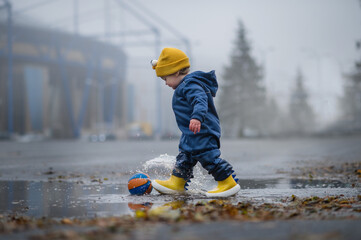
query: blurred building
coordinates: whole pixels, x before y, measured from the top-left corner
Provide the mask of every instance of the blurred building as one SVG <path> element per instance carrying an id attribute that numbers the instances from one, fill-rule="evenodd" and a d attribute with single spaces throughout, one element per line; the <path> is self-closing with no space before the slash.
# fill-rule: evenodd
<path id="1" fill-rule="evenodd" d="M 79 137 L 84 132 L 92 133 L 122 128 L 126 123 L 125 104 L 125 81 L 126 55 L 122 49 L 111 44 L 78 35 L 46 29 L 16 25 L 12 27 L 12 46 L 9 52 L 7 24 L 0 23 L 0 133 L 6 133 L 23 135 L 30 133 L 42 134 L 55 138 Z M 9 89 L 9 74 L 10 65 L 9 56 L 12 60 L 12 77 Z"/>

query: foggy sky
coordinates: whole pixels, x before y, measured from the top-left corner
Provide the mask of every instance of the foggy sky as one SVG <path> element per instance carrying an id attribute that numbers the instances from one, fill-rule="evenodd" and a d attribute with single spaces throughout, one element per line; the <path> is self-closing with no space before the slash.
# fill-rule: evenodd
<path id="1" fill-rule="evenodd" d="M 207 0 L 186 0 L 180 1 L 158 0 L 138 0 L 142 5 L 158 15 L 164 21 L 190 40 L 192 44 L 191 60 L 192 70 L 215 71 L 221 83 L 224 67 L 229 64 L 229 58 L 234 46 L 238 21 L 242 20 L 247 30 L 247 35 L 252 47 L 252 54 L 259 64 L 265 65 L 265 81 L 269 96 L 274 96 L 281 106 L 286 106 L 298 68 L 304 73 L 305 84 L 311 95 L 311 103 L 321 120 L 326 122 L 337 116 L 337 98 L 342 94 L 342 73 L 350 72 L 355 61 L 360 54 L 355 47 L 355 42 L 361 38 L 361 12 L 359 0 L 227 0 L 223 1 Z M 125 10 L 120 8 L 116 1 L 78 0 L 80 9 L 79 32 L 85 35 L 115 31 L 121 29 L 148 29 L 145 25 Z M 159 57 L 152 46 L 145 47 L 125 47 L 130 60 L 127 81 L 134 84 L 142 95 L 137 101 L 137 117 L 142 117 L 151 122 L 155 121 L 155 75 L 149 64 L 149 60 Z M 74 31 L 72 0 L 53 1 L 52 3 L 14 15 L 19 19 L 33 20 L 33 24 Z M 163 85 L 164 124 L 172 125 L 173 116 L 169 117 L 171 89 Z M 176 38 L 159 23 L 145 14 L 150 23 L 162 29 L 162 42 Z M 23 9 L 31 3 L 41 2 L 41 0 L 12 0 L 15 10 Z M 110 4 L 111 8 L 108 19 L 104 18 L 104 2 Z M 117 45 L 133 39 L 122 38 L 113 40 Z M 173 45 L 185 51 L 185 45 Z M 145 41 L 153 41 L 152 35 L 145 39 Z M 172 46 L 165 43 L 162 47 Z"/>

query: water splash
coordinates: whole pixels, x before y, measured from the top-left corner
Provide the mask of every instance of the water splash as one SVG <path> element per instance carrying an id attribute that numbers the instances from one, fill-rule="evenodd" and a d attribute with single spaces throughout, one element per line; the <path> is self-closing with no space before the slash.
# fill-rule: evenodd
<path id="1" fill-rule="evenodd" d="M 167 154 L 161 154 L 160 156 L 147 161 L 142 165 L 142 171 L 150 175 L 151 178 L 161 178 L 168 177 L 173 169 L 175 164 L 176 158 L 175 156 L 171 156 Z"/>
<path id="2" fill-rule="evenodd" d="M 176 157 L 166 154 L 161 154 L 160 156 L 147 161 L 142 165 L 142 171 L 150 175 L 152 179 L 158 178 L 161 179 L 165 179 L 169 177 L 174 167 L 176 161 Z M 188 192 L 193 193 L 199 193 L 204 191 L 206 185 L 208 186 L 212 181 L 213 178 L 207 174 L 207 172 L 198 164 L 194 167 L 193 172 L 194 178 L 192 178 L 188 188 Z"/>

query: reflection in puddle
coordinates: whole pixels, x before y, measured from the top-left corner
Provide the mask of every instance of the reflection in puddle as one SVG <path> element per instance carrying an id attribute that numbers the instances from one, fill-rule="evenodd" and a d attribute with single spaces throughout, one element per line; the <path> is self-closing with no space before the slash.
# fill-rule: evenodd
<path id="1" fill-rule="evenodd" d="M 198 193 L 191 192 L 191 194 L 176 197 L 172 196 L 160 195 L 155 191 L 146 196 L 130 196 L 126 184 L 99 184 L 89 185 L 79 184 L 72 182 L 43 182 L 21 181 L 0 181 L 0 214 L 4 213 L 9 214 L 15 213 L 35 217 L 47 217 L 56 218 L 71 217 L 86 218 L 98 216 L 118 216 L 127 214 L 131 214 L 138 209 L 147 209 L 178 199 L 195 202 L 206 198 Z M 277 199 L 288 197 L 293 194 L 308 195 L 329 194 L 340 194 L 357 195 L 350 185 L 337 180 L 268 179 L 254 180 L 241 179 L 239 183 L 242 189 L 240 193 L 231 201 L 244 201 L 248 198 L 267 198 L 274 202 Z M 210 186 L 204 186 L 206 189 Z"/>
<path id="2" fill-rule="evenodd" d="M 312 188 L 350 188 L 352 184 L 347 184 L 342 182 L 338 180 L 318 180 L 296 179 L 266 179 L 256 180 L 240 179 L 238 182 L 242 189 L 256 189 L 277 188 L 277 189 L 284 188 L 289 189 Z"/>
<path id="3" fill-rule="evenodd" d="M 141 210 L 149 210 L 153 205 L 154 204 L 149 202 L 141 203 L 135 203 L 129 202 L 128 205 L 129 209 L 134 210 L 132 211 Z"/>
<path id="4" fill-rule="evenodd" d="M 113 212 L 115 215 L 127 213 L 128 209 L 126 203 L 123 203 L 124 206 L 118 205 L 113 207 L 112 204 L 97 204 L 96 198 L 90 201 L 82 197 L 96 194 L 100 196 L 112 193 L 116 193 L 120 194 L 125 191 L 120 189 L 119 185 L 81 185 L 71 182 L 38 182 L 16 181 L 0 181 L 0 213 L 4 212 L 9 213 L 21 213 L 29 216 L 40 217 L 44 216 L 49 217 L 91 217 L 104 212 Z"/>

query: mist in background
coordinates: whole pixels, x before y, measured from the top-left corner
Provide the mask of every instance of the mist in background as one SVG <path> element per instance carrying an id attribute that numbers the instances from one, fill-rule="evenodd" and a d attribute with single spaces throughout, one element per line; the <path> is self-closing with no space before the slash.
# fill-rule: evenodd
<path id="1" fill-rule="evenodd" d="M 216 101 L 225 137 L 235 137 L 288 136 L 318 134 L 352 133 L 360 131 L 361 99 L 358 61 L 361 57 L 357 45 L 361 37 L 361 13 L 360 2 L 356 0 L 309 0 L 303 1 L 289 0 L 223 1 L 187 0 L 180 2 L 155 0 L 151 1 L 139 0 L 134 1 L 116 0 L 97 1 L 93 0 L 32 0 L 15 0 L 11 1 L 0 1 L 0 5 L 10 3 L 12 8 L 12 25 L 24 27 L 23 36 L 31 36 L 31 31 L 25 34 L 26 29 L 36 28 L 46 32 L 64 34 L 70 37 L 59 40 L 59 57 L 66 46 L 79 58 L 65 58 L 65 66 L 51 70 L 49 63 L 19 57 L 27 51 L 14 57 L 15 66 L 13 82 L 24 78 L 24 93 L 30 93 L 32 84 L 40 72 L 46 71 L 47 86 L 42 91 L 51 106 L 33 107 L 29 103 L 44 102 L 44 99 L 32 100 L 36 95 L 27 94 L 18 104 L 24 109 L 12 119 L 15 123 L 12 133 L 22 135 L 31 133 L 44 134 L 50 137 L 70 137 L 93 136 L 95 142 L 102 133 L 117 137 L 144 138 L 158 136 L 169 138 L 179 135 L 171 107 L 172 90 L 157 79 L 149 63 L 151 59 L 157 59 L 163 47 L 176 47 L 181 49 L 190 57 L 191 70 L 216 71 L 220 87 Z M 0 132 L 9 133 L 7 87 L 8 75 L 7 40 L 8 28 L 4 27 L 0 33 L 0 60 L 1 103 Z M 226 91 L 227 83 L 230 90 L 239 83 L 239 89 L 258 99 L 245 98 L 245 93 Z M 1 21 L 5 27 L 7 23 L 7 10 L 3 7 L 0 11 Z M 15 41 L 21 42 L 21 34 L 14 33 L 14 51 L 19 48 Z M 87 50 L 97 49 L 93 56 L 102 56 L 102 60 L 92 57 L 87 58 Z M 41 113 L 47 117 L 36 120 L 36 109 L 44 109 Z M 81 61 L 79 66 L 79 70 L 73 69 L 71 61 Z M 75 54 L 77 46 L 83 46 L 89 41 L 89 47 L 80 50 Z M 240 44 L 240 32 L 244 33 L 243 50 Z M 49 46 L 48 53 L 44 50 L 43 54 L 53 55 Z M 69 107 L 75 116 L 68 117 Z M 72 36 L 77 44 L 70 46 Z M 51 64 L 62 66 L 62 60 Z M 63 83 L 68 81 L 70 85 L 67 89 Z M 237 57 L 248 60 L 235 61 Z M 248 83 L 255 85 L 247 89 Z M 41 122 L 41 127 L 34 124 Z"/>

